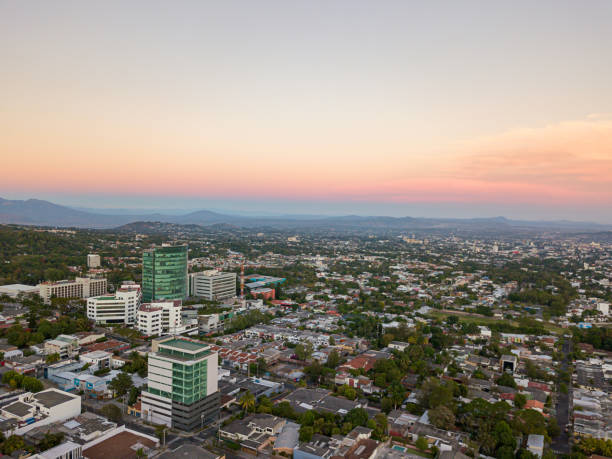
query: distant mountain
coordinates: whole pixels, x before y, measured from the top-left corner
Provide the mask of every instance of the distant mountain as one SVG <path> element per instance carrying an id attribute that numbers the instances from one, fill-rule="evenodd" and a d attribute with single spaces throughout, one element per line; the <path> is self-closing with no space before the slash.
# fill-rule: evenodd
<path id="1" fill-rule="evenodd" d="M 20 200 L 8 200 L 0 198 L 0 223 L 45 226 L 107 229 L 119 227 L 123 231 L 166 231 L 174 225 L 195 225 L 211 227 L 215 229 L 254 228 L 285 230 L 306 230 L 311 229 L 337 231 L 380 231 L 393 230 L 397 231 L 432 230 L 450 231 L 455 230 L 486 231 L 515 231 L 521 229 L 568 231 L 612 231 L 612 226 L 586 222 L 556 221 L 526 221 L 510 220 L 504 217 L 461 219 L 367 216 L 352 215 L 333 217 L 296 215 L 278 216 L 258 216 L 230 215 L 204 210 L 188 213 L 184 215 L 170 215 L 158 213 L 129 215 L 123 210 L 116 214 L 103 214 L 79 210 L 38 199 Z"/>

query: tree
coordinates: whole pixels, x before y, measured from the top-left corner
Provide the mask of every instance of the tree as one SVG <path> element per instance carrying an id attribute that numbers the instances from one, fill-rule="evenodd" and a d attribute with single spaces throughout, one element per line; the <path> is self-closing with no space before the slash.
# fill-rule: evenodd
<path id="1" fill-rule="evenodd" d="M 558 425 L 557 421 L 554 417 L 550 417 L 548 420 L 547 425 L 547 431 L 548 435 L 550 438 L 554 438 L 558 436 L 561 432 L 560 428 Z"/>
<path id="2" fill-rule="evenodd" d="M 49 432 L 45 433 L 45 434 L 43 439 L 38 446 L 43 452 L 58 445 L 63 442 L 64 434 L 65 433 L 59 432 L 55 434 Z"/>
<path id="3" fill-rule="evenodd" d="M 113 403 L 108 403 L 101 408 L 101 413 L 110 420 L 114 422 L 120 422 L 122 419 L 122 413 L 120 407 Z"/>
<path id="4" fill-rule="evenodd" d="M 290 419 L 296 419 L 297 417 L 296 413 L 291 405 L 288 401 L 283 401 L 283 402 L 273 405 L 272 410 L 272 414 L 276 416 L 285 418 Z"/>
<path id="5" fill-rule="evenodd" d="M 368 419 L 368 415 L 364 408 L 353 408 L 345 415 L 344 420 L 346 422 L 350 422 L 354 426 L 366 426 Z"/>
<path id="6" fill-rule="evenodd" d="M 446 383 L 442 384 L 437 378 L 430 378 L 424 382 L 421 388 L 421 397 L 420 401 L 422 406 L 426 408 L 435 408 L 441 405 L 449 407 L 454 405 L 453 388 L 451 384 L 455 383 Z"/>
<path id="7" fill-rule="evenodd" d="M 52 364 L 57 362 L 60 360 L 60 356 L 59 353 L 54 353 L 46 356 L 45 360 L 47 364 Z"/>
<path id="8" fill-rule="evenodd" d="M 140 395 L 140 391 L 137 387 L 133 386 L 132 386 L 129 391 L 128 405 L 133 405 L 137 403 L 138 397 Z"/>
<path id="9" fill-rule="evenodd" d="M 39 380 L 33 377 L 29 376 L 24 376 L 21 383 L 21 387 L 25 390 L 34 393 L 39 392 L 44 389 L 43 383 Z"/>
<path id="10" fill-rule="evenodd" d="M 538 434 L 547 436 L 547 426 L 546 421 L 543 415 L 537 411 L 532 409 L 524 409 L 515 413 L 512 424 L 513 426 L 513 430 L 524 435 L 534 434 Z"/>
<path id="11" fill-rule="evenodd" d="M 428 443 L 425 437 L 419 436 L 415 444 L 415 445 L 419 450 L 423 451 L 427 450 L 428 446 Z"/>
<path id="12" fill-rule="evenodd" d="M 261 396 L 260 396 L 258 401 L 257 412 L 260 413 L 271 413 L 272 411 L 273 405 L 271 401 L 267 396 L 263 395 Z"/>
<path id="13" fill-rule="evenodd" d="M 494 431 L 494 435 L 497 441 L 498 450 L 502 447 L 507 447 L 513 452 L 516 446 L 516 440 L 512 431 L 512 430 L 506 421 L 500 421 L 495 427 Z"/>
<path id="14" fill-rule="evenodd" d="M 517 408 L 522 409 L 525 405 L 527 400 L 526 396 L 520 393 L 516 393 L 514 397 L 514 404 Z"/>
<path id="15" fill-rule="evenodd" d="M 115 393 L 120 396 L 125 395 L 130 389 L 134 385 L 131 377 L 128 373 L 120 372 L 116 377 L 111 380 L 109 384 L 109 388 Z"/>
<path id="16" fill-rule="evenodd" d="M 9 385 L 13 388 L 17 388 L 22 386 L 21 385 L 24 377 L 25 376 L 13 370 L 10 370 L 2 375 L 2 382 Z"/>
<path id="17" fill-rule="evenodd" d="M 381 406 L 382 411 L 388 414 L 393 408 L 394 404 L 392 399 L 388 397 L 386 397 L 382 399 Z"/>
<path id="18" fill-rule="evenodd" d="M 429 419 L 434 426 L 441 429 L 449 430 L 454 428 L 455 424 L 455 416 L 452 410 L 446 406 L 442 405 L 430 410 L 428 413 Z"/>
<path id="19" fill-rule="evenodd" d="M 516 389 L 517 385 L 514 379 L 511 374 L 507 373 L 504 373 L 501 377 L 497 379 L 496 383 L 501 386 L 510 387 Z"/>
<path id="20" fill-rule="evenodd" d="M 305 345 L 301 343 L 297 345 L 295 349 L 295 353 L 298 359 L 299 360 L 303 361 L 307 361 L 311 356 L 313 351 L 313 346 L 312 344 L 309 340 Z"/>
<path id="21" fill-rule="evenodd" d="M 2 445 L 2 452 L 7 455 L 11 455 L 15 451 L 24 449 L 25 443 L 22 437 L 17 435 L 11 435 L 6 439 Z"/>
<path id="22" fill-rule="evenodd" d="M 243 395 L 240 400 L 240 404 L 243 409 L 245 414 L 250 411 L 252 411 L 255 407 L 255 398 L 253 394 L 249 391 L 247 390 Z"/>
<path id="23" fill-rule="evenodd" d="M 375 425 L 373 434 L 376 440 L 382 441 L 386 438 L 388 426 L 388 421 L 386 415 L 382 413 L 378 413 L 374 418 Z"/>
<path id="24" fill-rule="evenodd" d="M 340 359 L 338 352 L 336 350 L 332 350 L 329 354 L 327 359 L 326 366 L 329 368 L 335 369 L 338 366 Z"/>
<path id="25" fill-rule="evenodd" d="M 310 442 L 312 439 L 314 432 L 314 431 L 313 427 L 304 425 L 300 427 L 299 432 L 299 441 L 302 442 Z"/>

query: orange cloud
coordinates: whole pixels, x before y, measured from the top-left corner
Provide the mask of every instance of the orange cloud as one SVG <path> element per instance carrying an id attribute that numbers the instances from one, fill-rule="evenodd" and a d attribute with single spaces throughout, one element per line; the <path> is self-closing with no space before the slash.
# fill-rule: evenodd
<path id="1" fill-rule="evenodd" d="M 109 128 L 92 137 L 87 130 L 66 129 L 34 135 L 24 129 L 23 135 L 4 138 L 0 150 L 3 160 L 3 190 L 84 192 L 221 197 L 299 198 L 402 202 L 445 202 L 566 203 L 612 204 L 612 116 L 594 115 L 583 120 L 569 121 L 536 128 L 510 130 L 502 134 L 439 146 L 439 138 L 417 147 L 408 139 L 375 141 L 360 144 L 353 139 L 342 142 L 307 142 L 284 140 L 280 142 L 223 137 L 212 138 L 189 129 L 184 132 L 151 132 L 149 137 L 125 130 L 118 133 Z"/>

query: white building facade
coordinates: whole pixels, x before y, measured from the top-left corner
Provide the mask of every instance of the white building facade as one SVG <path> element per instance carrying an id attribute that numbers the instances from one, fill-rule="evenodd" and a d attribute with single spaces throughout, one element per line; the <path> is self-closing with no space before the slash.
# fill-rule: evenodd
<path id="1" fill-rule="evenodd" d="M 137 314 L 136 328 L 143 334 L 147 336 L 158 336 L 164 333 L 174 334 L 183 332 L 184 329 L 181 318 L 182 304 L 181 300 L 160 300 L 141 305 Z"/>
<path id="2" fill-rule="evenodd" d="M 107 280 L 104 278 L 98 278 L 87 277 L 83 278 L 77 278 L 73 281 L 65 280 L 54 282 L 46 282 L 39 284 L 40 296 L 46 304 L 50 303 L 52 297 L 63 298 L 87 298 L 105 294 L 107 290 Z"/>
<path id="3" fill-rule="evenodd" d="M 92 297 L 87 300 L 87 317 L 97 323 L 107 324 L 112 323 L 123 323 L 129 325 L 135 324 L 137 319 L 137 312 L 141 303 L 142 294 L 139 284 L 127 283 L 121 286 L 114 295 L 107 295 Z"/>
<path id="4" fill-rule="evenodd" d="M 190 296 L 202 298 L 211 301 L 218 301 L 236 297 L 236 274 L 232 273 L 222 272 L 214 270 L 194 273 L 189 274 L 189 292 Z"/>

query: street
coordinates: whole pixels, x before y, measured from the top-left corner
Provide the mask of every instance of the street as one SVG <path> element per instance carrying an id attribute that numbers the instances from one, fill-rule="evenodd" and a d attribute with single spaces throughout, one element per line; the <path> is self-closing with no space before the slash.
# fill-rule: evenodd
<path id="1" fill-rule="evenodd" d="M 557 422 L 561 430 L 560 435 L 552 439 L 551 447 L 555 454 L 569 454 L 571 448 L 569 443 L 570 437 L 569 433 L 564 429 L 569 422 L 570 400 L 572 391 L 571 382 L 568 385 L 568 393 L 557 392 L 556 416 Z M 561 371 L 567 371 L 569 366 L 569 355 L 572 351 L 572 343 L 571 338 L 566 338 L 563 348 L 564 359 L 561 363 Z"/>

